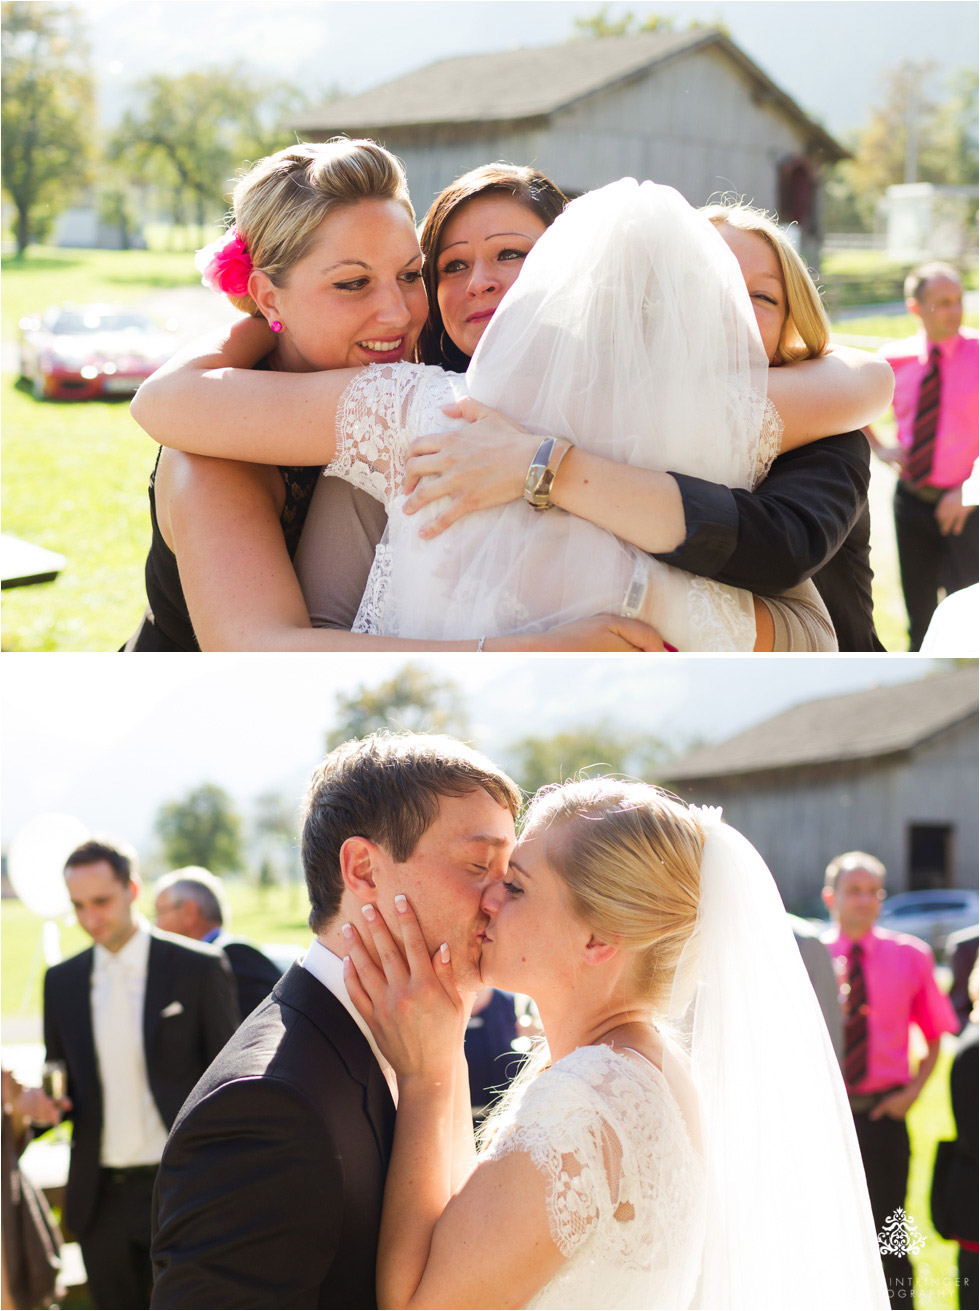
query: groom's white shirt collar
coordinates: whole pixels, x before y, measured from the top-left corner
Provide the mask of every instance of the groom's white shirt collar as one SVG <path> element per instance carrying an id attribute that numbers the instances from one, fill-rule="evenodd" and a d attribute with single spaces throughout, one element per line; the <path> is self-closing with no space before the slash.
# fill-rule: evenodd
<path id="1" fill-rule="evenodd" d="M 397 1082 L 394 1070 L 382 1054 L 369 1028 L 352 1003 L 344 981 L 342 959 L 314 939 L 303 960 L 303 967 L 313 975 L 346 1009 L 368 1042 L 387 1081 L 397 1105 Z"/>

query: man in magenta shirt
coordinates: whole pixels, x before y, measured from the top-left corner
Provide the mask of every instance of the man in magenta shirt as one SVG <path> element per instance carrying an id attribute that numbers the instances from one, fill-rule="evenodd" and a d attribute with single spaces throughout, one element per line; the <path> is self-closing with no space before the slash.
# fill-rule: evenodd
<path id="1" fill-rule="evenodd" d="M 933 954 L 918 938 L 875 927 L 884 893 L 885 868 L 873 855 L 852 851 L 836 858 L 827 868 L 823 899 L 837 925 L 824 935 L 841 988 L 844 1029 L 844 1075 L 866 1174 L 872 1208 L 879 1235 L 905 1203 L 911 1150 L 905 1118 L 936 1065 L 942 1033 L 957 1033 L 959 1026 L 951 1004 L 935 983 Z M 912 1268 L 906 1251 L 883 1253 L 883 1263 L 892 1305 L 912 1306 Z M 927 1051 L 913 1077 L 909 1063 L 909 1031 L 914 1024 L 927 1042 Z"/>
<path id="2" fill-rule="evenodd" d="M 905 282 L 906 307 L 922 324 L 922 331 L 914 337 L 889 343 L 880 350 L 895 372 L 894 410 L 897 426 L 897 446 L 885 448 L 869 430 L 868 434 L 876 454 L 899 469 L 894 505 L 895 525 L 902 584 L 909 620 L 910 650 L 918 651 L 942 587 L 947 595 L 978 582 L 978 514 L 975 506 L 963 505 L 962 488 L 978 455 L 978 333 L 962 327 L 962 284 L 954 267 L 932 262 L 912 271 Z"/>

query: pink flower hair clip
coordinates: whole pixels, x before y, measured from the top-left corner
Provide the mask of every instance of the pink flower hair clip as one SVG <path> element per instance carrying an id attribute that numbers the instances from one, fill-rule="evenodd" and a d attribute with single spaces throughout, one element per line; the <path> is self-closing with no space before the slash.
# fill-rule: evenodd
<path id="1" fill-rule="evenodd" d="M 248 294 L 248 280 L 253 268 L 251 256 L 234 225 L 214 242 L 197 251 L 195 255 L 195 266 L 202 275 L 202 284 L 220 294 L 239 297 Z"/>

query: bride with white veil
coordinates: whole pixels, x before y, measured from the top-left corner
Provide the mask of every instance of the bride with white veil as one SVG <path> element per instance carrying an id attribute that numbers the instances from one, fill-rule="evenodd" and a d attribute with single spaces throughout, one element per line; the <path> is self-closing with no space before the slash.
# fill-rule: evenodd
<path id="1" fill-rule="evenodd" d="M 399 1104 L 379 1242 L 379 1306 L 697 1307 L 719 1311 L 888 1307 L 889 1303 L 856 1137 L 838 1064 L 775 884 L 759 854 L 715 812 L 693 809 L 647 784 L 598 779 L 545 789 L 533 799 L 504 883 L 490 885 L 481 904 L 488 918 L 481 967 L 484 983 L 529 993 L 536 999 L 549 1048 L 521 1075 L 490 1124 L 487 1147 L 467 1161 L 459 1117 L 450 1133 L 466 1011 L 443 949 L 431 957 L 410 909 L 395 912 L 394 940 L 380 914 L 369 917 L 361 938 L 349 933 L 345 980 L 352 999 L 399 1076 Z"/>
<path id="2" fill-rule="evenodd" d="M 605 610 L 644 618 L 679 650 L 753 649 L 755 630 L 752 594 L 674 570 L 588 521 L 555 510 L 538 515 L 523 501 L 471 514 L 435 540 L 422 541 L 417 532 L 444 508 L 438 500 L 413 520 L 400 513 L 403 463 L 412 436 L 449 426 L 441 407 L 465 395 L 518 416 L 530 431 L 562 437 L 619 463 L 691 474 L 745 489 L 756 485 L 779 450 L 780 420 L 765 398 L 768 365 L 740 267 L 714 227 L 670 187 L 625 179 L 576 199 L 537 242 L 478 345 L 464 379 L 403 365 L 372 370 L 351 383 L 337 416 L 338 453 L 328 469 L 386 502 L 390 522 L 353 629 L 423 639 L 538 631 Z M 797 601 L 819 629 L 826 617 L 814 589 L 804 587 Z M 821 633 L 834 650 L 829 619 Z"/>

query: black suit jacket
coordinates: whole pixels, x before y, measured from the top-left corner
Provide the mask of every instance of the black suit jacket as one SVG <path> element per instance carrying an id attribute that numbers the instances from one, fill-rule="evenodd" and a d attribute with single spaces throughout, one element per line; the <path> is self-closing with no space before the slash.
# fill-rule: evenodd
<path id="1" fill-rule="evenodd" d="M 240 1019 L 229 964 L 215 948 L 153 929 L 148 959 L 143 1021 L 143 1041 L 150 1088 L 163 1122 L 169 1128 L 197 1080 L 234 1031 Z M 90 999 L 94 949 L 89 949 L 47 970 L 44 985 L 44 1030 L 47 1059 L 66 1061 L 73 1133 L 65 1206 L 65 1220 L 75 1235 L 83 1235 L 93 1215 L 98 1190 L 103 1108 L 102 1088 L 96 1055 Z"/>
<path id="2" fill-rule="evenodd" d="M 213 941 L 213 945 L 224 952 L 233 973 L 242 1017 L 246 1017 L 265 1000 L 281 977 L 281 970 L 258 947 L 244 939 L 222 932 Z"/>
<path id="3" fill-rule="evenodd" d="M 369 1308 L 375 1306 L 375 1260 L 384 1184 L 396 1116 L 390 1090 L 365 1038 L 346 1010 L 314 976 L 297 963 L 287 972 L 265 1004 L 248 1017 L 196 1087 L 175 1124 L 163 1156 L 154 1195 L 153 1255 L 156 1278 L 151 1305 L 156 1308 Z"/>
<path id="4" fill-rule="evenodd" d="M 782 453 L 774 462 L 769 474 L 754 492 L 735 490 L 685 475 L 673 474 L 680 487 L 688 535 L 676 551 L 656 557 L 693 573 L 763 595 L 776 595 L 812 576 L 831 616 L 841 651 L 883 651 L 873 625 L 870 555 L 870 520 L 867 497 L 870 475 L 870 450 L 864 434 L 855 430 Z"/>

